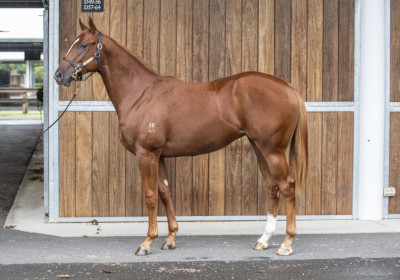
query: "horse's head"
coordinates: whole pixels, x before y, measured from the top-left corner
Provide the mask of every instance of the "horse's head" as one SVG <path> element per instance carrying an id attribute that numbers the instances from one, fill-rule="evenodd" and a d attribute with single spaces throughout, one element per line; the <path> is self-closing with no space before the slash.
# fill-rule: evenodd
<path id="1" fill-rule="evenodd" d="M 100 63 L 100 55 L 102 47 L 101 40 L 101 32 L 98 31 L 94 24 L 92 19 L 90 17 L 88 27 L 79 20 L 80 25 L 82 32 L 77 38 L 61 62 L 55 73 L 55 79 L 59 85 L 69 86 L 72 80 L 80 81 L 82 79 L 82 75 L 88 72 L 96 72 Z"/>

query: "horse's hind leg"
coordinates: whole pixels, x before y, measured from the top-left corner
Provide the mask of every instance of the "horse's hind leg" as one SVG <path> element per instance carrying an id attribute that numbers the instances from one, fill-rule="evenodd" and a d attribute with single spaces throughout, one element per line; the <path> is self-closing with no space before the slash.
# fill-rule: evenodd
<path id="1" fill-rule="evenodd" d="M 277 253 L 280 255 L 291 255 L 293 251 L 292 248 L 292 242 L 296 235 L 296 230 L 295 187 L 295 181 L 292 176 L 289 175 L 289 170 L 287 161 L 285 156 L 285 152 L 281 151 L 283 152 L 270 154 L 265 157 L 271 174 L 273 178 L 277 184 L 279 188 L 280 194 L 283 195 L 285 201 L 286 215 L 286 236 L 284 242 L 279 249 Z"/>
<path id="2" fill-rule="evenodd" d="M 174 249 L 176 245 L 175 240 L 176 233 L 178 230 L 178 226 L 172 203 L 170 189 L 167 176 L 167 172 L 164 158 L 161 158 L 159 165 L 159 182 L 158 189 L 161 200 L 165 208 L 167 216 L 169 233 L 164 243 L 161 247 L 162 250 L 169 249 Z"/>
<path id="3" fill-rule="evenodd" d="M 251 142 L 256 154 L 260 170 L 265 181 L 269 194 L 268 213 L 267 220 L 264 233 L 257 241 L 253 248 L 257 250 L 264 250 L 268 248 L 268 243 L 270 239 L 273 235 L 275 231 L 278 210 L 279 200 L 278 194 L 279 188 L 273 180 L 270 173 L 267 162 L 264 158 L 263 154 L 261 152 L 252 141 Z"/>

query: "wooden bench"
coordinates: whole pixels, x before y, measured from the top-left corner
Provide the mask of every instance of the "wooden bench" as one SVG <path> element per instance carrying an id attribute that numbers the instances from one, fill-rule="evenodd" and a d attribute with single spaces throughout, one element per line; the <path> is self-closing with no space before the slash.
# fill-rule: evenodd
<path id="1" fill-rule="evenodd" d="M 29 101 L 33 101 L 38 100 L 35 98 L 29 98 L 28 96 L 28 92 L 37 92 L 38 88 L 33 88 L 13 87 L 0 87 L 0 103 L 22 103 L 22 106 L 23 114 L 27 114 L 28 110 Z M 7 93 L 11 93 L 16 94 L 18 98 L 2 97 L 1 96 L 1 95 Z"/>

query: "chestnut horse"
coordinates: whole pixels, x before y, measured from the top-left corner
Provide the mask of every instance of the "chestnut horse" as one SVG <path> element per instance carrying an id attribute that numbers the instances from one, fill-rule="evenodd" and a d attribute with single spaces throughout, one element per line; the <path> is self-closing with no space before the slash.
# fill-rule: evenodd
<path id="1" fill-rule="evenodd" d="M 285 201 L 287 222 L 285 239 L 277 253 L 281 255 L 292 255 L 292 242 L 296 234 L 295 207 L 295 184 L 302 187 L 306 177 L 308 146 L 307 115 L 304 103 L 294 89 L 285 82 L 275 77 L 257 72 L 246 72 L 210 82 L 198 83 L 187 83 L 173 77 L 159 75 L 138 58 L 107 36 L 101 34 L 90 18 L 88 27 L 80 21 L 82 32 L 71 47 L 55 73 L 55 79 L 59 85 L 69 86 L 72 80 L 80 81 L 83 74 L 96 71 L 101 75 L 110 99 L 115 107 L 119 121 L 119 134 L 120 140 L 126 149 L 135 154 L 142 178 L 146 205 L 148 209 L 149 222 L 147 236 L 136 252 L 136 256 L 150 254 L 150 247 L 154 239 L 158 236 L 157 217 L 158 193 L 166 210 L 169 233 L 161 249 L 174 249 L 178 227 L 170 195 L 165 162 L 166 157 L 191 156 L 212 152 L 224 147 L 243 136 L 247 136 L 256 154 L 259 166 L 269 191 L 268 217 L 264 233 L 255 245 L 253 249 L 266 249 L 270 238 L 274 232 L 278 208 L 279 194 L 283 195 Z M 290 148 L 288 165 L 286 152 Z"/>

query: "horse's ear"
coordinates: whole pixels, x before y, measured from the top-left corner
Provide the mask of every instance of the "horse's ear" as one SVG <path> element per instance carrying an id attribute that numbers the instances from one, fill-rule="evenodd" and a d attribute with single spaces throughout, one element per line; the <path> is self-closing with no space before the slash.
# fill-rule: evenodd
<path id="1" fill-rule="evenodd" d="M 90 16 L 89 19 L 89 30 L 93 33 L 95 33 L 97 30 L 96 26 L 95 26 L 92 18 Z"/>
<path id="2" fill-rule="evenodd" d="M 83 30 L 88 29 L 88 27 L 82 22 L 80 18 L 79 17 L 79 22 L 81 29 L 81 31 L 85 31 Z"/>

